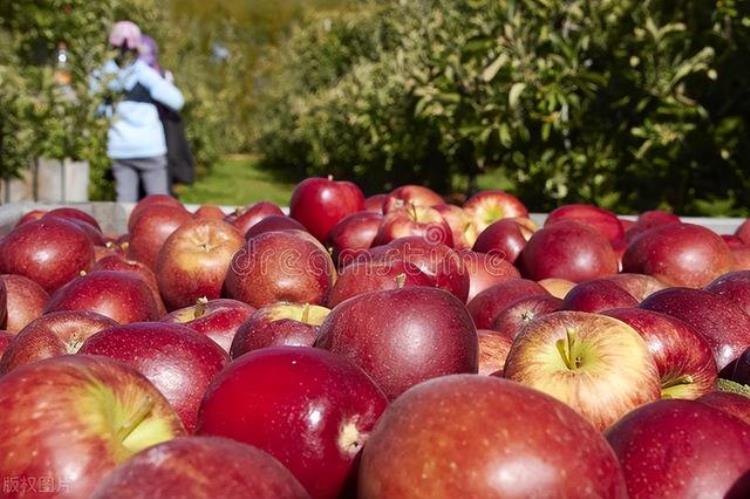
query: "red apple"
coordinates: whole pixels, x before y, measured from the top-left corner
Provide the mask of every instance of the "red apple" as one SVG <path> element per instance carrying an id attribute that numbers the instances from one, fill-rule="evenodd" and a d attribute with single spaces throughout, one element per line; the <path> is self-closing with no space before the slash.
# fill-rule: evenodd
<path id="1" fill-rule="evenodd" d="M 437 210 L 422 206 L 409 205 L 408 207 L 393 210 L 387 213 L 383 219 L 372 245 L 377 246 L 384 245 L 397 239 L 409 237 L 421 237 L 432 243 L 440 243 L 452 247 L 453 243 L 452 231 L 450 227 Z"/>
<path id="2" fill-rule="evenodd" d="M 35 209 L 25 213 L 17 222 L 14 227 L 18 227 L 24 224 L 29 222 L 38 220 L 42 218 L 47 212 L 47 210 Z"/>
<path id="3" fill-rule="evenodd" d="M 389 194 L 382 193 L 378 193 L 368 197 L 365 200 L 365 210 L 371 212 L 383 214 L 383 205 Z"/>
<path id="4" fill-rule="evenodd" d="M 694 399 L 714 389 L 717 381 L 717 370 L 712 351 L 706 339 L 686 323 L 676 318 L 656 312 L 635 308 L 624 308 L 605 311 L 605 314 L 628 324 L 640 334 L 646 342 L 659 370 L 662 398 L 683 398 Z"/>
<path id="5" fill-rule="evenodd" d="M 745 242 L 741 239 L 735 235 L 722 234 L 720 236 L 724 241 L 730 249 L 743 248 L 747 246 Z"/>
<path id="6" fill-rule="evenodd" d="M 106 247 L 106 240 L 95 220 L 89 215 L 76 209 L 68 208 L 61 208 L 49 212 L 44 215 L 43 219 L 56 218 L 65 220 L 82 230 L 96 247 Z M 93 222 L 86 221 L 82 217 L 89 217 Z M 71 210 L 70 215 L 66 210 Z M 80 216 L 75 214 L 80 212 Z"/>
<path id="7" fill-rule="evenodd" d="M 85 223 L 94 228 L 97 232 L 101 233 L 101 227 L 95 218 L 91 215 L 79 209 L 70 207 L 64 207 L 60 208 L 54 209 L 43 215 L 46 217 L 58 217 L 66 219 L 70 219 Z"/>
<path id="8" fill-rule="evenodd" d="M 731 363 L 737 359 L 746 348 L 750 347 L 750 317 L 728 298 L 707 291 L 684 288 L 670 288 L 665 290 L 655 293 L 641 303 L 640 308 L 665 313 L 682 320 L 690 325 L 707 340 L 712 350 L 719 371 L 731 368 Z"/>
<path id="9" fill-rule="evenodd" d="M 353 183 L 344 181 L 334 181 L 332 177 L 326 178 L 313 177 L 304 180 L 298 184 L 293 193 L 290 202 L 290 216 L 303 224 L 312 235 L 322 242 L 327 240 L 331 229 L 343 218 L 353 213 L 364 210 L 364 196 L 359 188 Z"/>
<path id="10" fill-rule="evenodd" d="M 633 411 L 606 432 L 606 436 L 621 463 L 630 497 L 684 498 L 689 497 L 748 497 L 747 471 L 750 467 L 750 427 L 717 409 L 695 401 L 683 400 L 662 400 Z"/>
<path id="11" fill-rule="evenodd" d="M 605 277 L 603 279 L 613 282 L 634 297 L 638 302 L 642 301 L 653 293 L 667 288 L 668 286 L 653 276 L 643 274 L 622 273 Z"/>
<path id="12" fill-rule="evenodd" d="M 667 224 L 650 229 L 643 233 L 629 244 L 623 256 L 623 271 L 652 275 L 670 286 L 703 287 L 719 276 L 731 270 L 733 264 L 732 253 L 719 235 L 704 227 L 691 224 Z"/>
<path id="13" fill-rule="evenodd" d="M 532 233 L 524 228 L 513 218 L 499 220 L 491 224 L 483 231 L 479 235 L 473 247 L 473 250 L 480 253 L 491 253 L 502 257 L 513 263 L 517 259 Z"/>
<path id="14" fill-rule="evenodd" d="M 188 432 L 192 433 L 195 428 L 201 399 L 210 382 L 229 362 L 229 355 L 210 339 L 186 327 L 177 324 L 155 323 L 137 323 L 123 326 L 115 326 L 101 331 L 89 337 L 79 349 L 80 353 L 103 356 L 118 360 L 132 367 L 145 376 L 165 397 L 176 411 Z"/>
<path id="15" fill-rule="evenodd" d="M 0 279 L 3 283 L 7 295 L 6 302 L 7 316 L 5 328 L 7 331 L 14 334 L 22 329 L 32 321 L 42 315 L 49 299 L 48 293 L 40 286 L 32 280 L 20 275 L 10 274 L 0 276 Z"/>
<path id="16" fill-rule="evenodd" d="M 149 496 L 164 498 L 188 497 L 199 498 L 220 497 L 224 499 L 304 499 L 310 497 L 293 475 L 272 456 L 256 448 L 219 437 L 180 437 L 144 450 L 130 458 L 110 473 L 95 489 L 91 499 L 130 499 L 143 495 L 146 490 Z"/>
<path id="17" fill-rule="evenodd" d="M 580 222 L 594 229 L 602 235 L 615 247 L 622 247 L 625 243 L 625 235 L 624 230 L 620 221 L 614 213 L 599 207 L 593 205 L 583 204 L 568 204 L 560 207 L 554 210 L 547 216 L 544 226 L 546 227 L 564 220 L 571 220 Z"/>
<path id="18" fill-rule="evenodd" d="M 410 287 L 363 294 L 347 300 L 333 309 L 321 326 L 315 346 L 346 357 L 359 366 L 374 379 L 390 399 L 394 399 L 410 387 L 427 379 L 454 373 L 476 373 L 478 368 L 478 339 L 475 327 L 463 304 L 454 296 L 444 290 L 424 287 Z"/>
<path id="19" fill-rule="evenodd" d="M 735 235 L 740 239 L 746 243 L 744 244 L 750 245 L 750 218 L 742 223 L 736 230 L 734 235 Z"/>
<path id="20" fill-rule="evenodd" d="M 473 219 L 477 229 L 481 234 L 489 225 L 497 221 L 505 218 L 524 217 L 528 217 L 528 211 L 525 205 L 516 197 L 508 193 L 501 191 L 483 191 L 474 195 L 464 204 L 464 208 Z"/>
<path id="21" fill-rule="evenodd" d="M 49 358 L 76 353 L 82 344 L 87 338 L 100 331 L 118 325 L 112 319 L 96 313 L 87 311 L 66 311 L 49 313 L 33 321 L 17 334 L 0 359 L 0 376 L 22 365 Z"/>
<path id="22" fill-rule="evenodd" d="M 221 220 L 200 219 L 185 223 L 172 233 L 161 248 L 156 265 L 156 276 L 163 299 L 168 309 L 182 308 L 194 304 L 198 298 L 216 299 L 221 296 L 223 284 L 233 257 L 244 245 L 244 238 L 233 226 Z"/>
<path id="23" fill-rule="evenodd" d="M 435 279 L 435 285 L 452 293 L 460 300 L 465 302 L 469 292 L 470 284 L 470 276 L 459 254 L 448 246 L 435 242 L 431 242 L 424 238 L 416 236 L 397 239 L 386 245 L 373 248 L 366 254 L 362 256 L 359 260 L 383 261 L 387 262 L 404 261 L 416 265 L 421 271 Z"/>
<path id="24" fill-rule="evenodd" d="M 15 336 L 3 330 L 0 330 L 0 359 Z"/>
<path id="25" fill-rule="evenodd" d="M 144 281 L 148 286 L 151 291 L 160 316 L 166 314 L 166 308 L 163 302 L 156 277 L 153 270 L 141 262 L 134 260 L 130 260 L 123 255 L 114 254 L 105 257 L 97 261 L 92 268 L 92 272 L 97 271 L 104 270 L 126 272 L 130 272 Z"/>
<path id="26" fill-rule="evenodd" d="M 697 399 L 697 401 L 718 409 L 725 413 L 735 417 L 747 424 L 750 425 L 750 399 L 749 397 L 729 392 L 712 391 Z"/>
<path id="27" fill-rule="evenodd" d="M 83 271 L 87 271 L 94 262 L 94 251 L 93 244 L 81 229 L 69 221 L 53 217 L 26 223 L 16 228 L 0 240 L 0 273 L 22 275 L 36 282 L 48 292 L 57 290 Z"/>
<path id="28" fill-rule="evenodd" d="M 370 248 L 377 234 L 383 218 L 382 214 L 373 212 L 363 211 L 346 216 L 331 229 L 328 242 L 332 250 L 333 259 L 341 267 L 351 263 L 361 252 Z"/>
<path id="29" fill-rule="evenodd" d="M 470 249 L 474 244 L 478 236 L 478 232 L 472 219 L 466 211 L 460 207 L 450 204 L 440 204 L 433 207 L 444 219 L 451 229 L 453 244 L 456 249 Z"/>
<path id="30" fill-rule="evenodd" d="M 128 232 L 132 232 L 141 215 L 151 207 L 156 206 L 165 206 L 175 208 L 184 208 L 182 204 L 176 199 L 171 196 L 163 194 L 157 194 L 155 195 L 149 195 L 140 200 L 133 208 L 128 219 Z"/>
<path id="31" fill-rule="evenodd" d="M 573 311 L 562 311 L 547 314 L 530 322 L 516 338 L 506 361 L 504 372 L 505 377 L 544 392 L 566 403 L 591 422 L 600 430 L 604 430 L 630 411 L 642 405 L 660 399 L 660 380 L 657 367 L 646 343 L 632 327 L 616 319 L 602 315 Z"/>
<path id="32" fill-rule="evenodd" d="M 744 270 L 750 270 L 750 246 L 740 248 L 735 248 L 731 249 L 733 260 L 733 264 L 732 269 L 737 271 Z"/>
<path id="33" fill-rule="evenodd" d="M 129 272 L 111 271 L 97 271 L 78 277 L 52 295 L 44 313 L 63 311 L 85 310 L 95 312 L 110 318 L 121 324 L 136 322 L 157 320 L 160 314 L 151 290 L 143 280 Z"/>
<path id="34" fill-rule="evenodd" d="M 299 303 L 322 304 L 329 290 L 333 285 L 336 276 L 335 267 L 330 256 L 320 244 L 305 237 L 306 233 L 298 231 L 275 231 L 261 234 L 249 240 L 243 248 L 235 254 L 225 281 L 225 289 L 228 296 L 249 304 L 257 308 L 274 303 L 284 301 Z"/>
<path id="35" fill-rule="evenodd" d="M 394 260 L 396 261 L 361 261 L 345 267 L 330 292 L 326 300 L 326 305 L 332 308 L 350 298 L 369 292 L 415 286 L 435 287 L 435 279 L 421 271 L 417 266 L 405 261 Z"/>
<path id="36" fill-rule="evenodd" d="M 478 329 L 492 329 L 492 325 L 497 315 L 513 302 L 520 298 L 535 295 L 543 295 L 548 296 L 547 291 L 537 283 L 523 279 L 514 279 L 493 286 L 481 292 L 467 304 L 467 308 L 472 317 Z"/>
<path id="37" fill-rule="evenodd" d="M 231 222 L 243 236 L 249 229 L 261 221 L 271 216 L 286 216 L 279 206 L 273 203 L 265 201 L 262 201 L 248 206 L 234 214 Z"/>
<path id="38" fill-rule="evenodd" d="M 547 278 L 538 281 L 538 284 L 546 290 L 553 296 L 560 299 L 564 299 L 568 292 L 577 284 L 566 279 L 558 278 Z"/>
<path id="39" fill-rule="evenodd" d="M 492 254 L 479 253 L 469 250 L 464 250 L 459 253 L 466 269 L 470 277 L 470 286 L 467 301 L 471 301 L 476 295 L 493 285 L 520 278 L 520 273 L 513 265 L 500 255 Z"/>
<path id="40" fill-rule="evenodd" d="M 267 232 L 276 231 L 291 230 L 306 231 L 305 227 L 294 219 L 284 215 L 269 215 L 256 223 L 245 232 L 245 239 L 248 240 L 260 234 Z"/>
<path id="41" fill-rule="evenodd" d="M 347 486 L 356 475 L 359 453 L 375 423 L 388 403 L 382 392 L 365 373 L 343 358 L 318 349 L 303 347 L 277 347 L 253 351 L 236 360 L 219 375 L 207 390 L 200 411 L 199 434 L 223 436 L 258 447 L 275 457 L 290 470 L 314 498 L 332 498 L 344 496 Z"/>
<path id="42" fill-rule="evenodd" d="M 527 324 L 537 318 L 556 311 L 560 310 L 562 305 L 562 300 L 553 296 L 546 294 L 533 294 L 533 295 L 521 297 L 510 303 L 496 315 L 491 326 L 493 330 L 499 331 L 512 339 L 516 338 Z"/>
<path id="43" fill-rule="evenodd" d="M 155 205 L 147 208 L 142 211 L 130 232 L 128 248 L 128 258 L 140 261 L 154 270 L 159 252 L 169 236 L 182 225 L 192 219 L 192 215 L 181 206 L 177 207 L 169 205 Z"/>
<path id="44" fill-rule="evenodd" d="M 750 315 L 750 271 L 735 271 L 723 275 L 718 278 L 705 287 L 705 290 L 720 295 L 724 296 L 735 302 L 746 314 Z"/>
<path id="45" fill-rule="evenodd" d="M 429 188 L 417 185 L 405 185 L 395 189 L 389 193 L 383 203 L 382 210 L 386 214 L 392 211 L 397 210 L 411 206 L 430 207 L 444 203 L 443 198 Z"/>
<path id="46" fill-rule="evenodd" d="M 567 293 L 563 301 L 561 309 L 566 310 L 574 310 L 595 313 L 608 309 L 619 308 L 634 307 L 638 305 L 638 301 L 629 293 L 616 283 L 606 279 L 595 279 L 578 284 Z"/>
<path id="47" fill-rule="evenodd" d="M 579 222 L 567 220 L 562 220 L 549 225 L 534 233 L 520 254 L 518 261 L 523 275 L 534 280 L 556 277 L 578 282 L 618 273 L 618 260 L 612 246 L 606 238 L 594 229 Z"/>
<path id="48" fill-rule="evenodd" d="M 121 462 L 143 449 L 184 434 L 181 422 L 162 395 L 141 375 L 129 367 L 110 359 L 80 355 L 71 355 L 46 360 L 27 365 L 0 378 L 0 449 L 0 475 L 4 480 L 3 497 L 89 497 L 98 483 Z"/>
<path id="49" fill-rule="evenodd" d="M 512 338 L 505 334 L 496 331 L 484 329 L 477 330 L 479 345 L 479 355 L 478 374 L 483 375 L 489 375 L 502 373 L 506 359 L 512 344 Z"/>
<path id="50" fill-rule="evenodd" d="M 363 452 L 359 481 L 359 498 L 364 499 L 432 499 L 502 497 L 602 497 L 623 499 L 627 497 L 622 473 L 615 456 L 603 437 L 586 421 L 565 405 L 539 392 L 509 381 L 494 377 L 454 375 L 425 382 L 408 391 L 386 410 L 371 435 Z"/>
<path id="51" fill-rule="evenodd" d="M 230 353 L 232 358 L 237 358 L 250 351 L 273 346 L 312 346 L 317 338 L 319 327 L 327 316 L 330 310 L 324 307 L 305 304 L 278 303 L 260 308 L 239 328 L 231 346 Z"/>
<path id="52" fill-rule="evenodd" d="M 255 308 L 240 301 L 229 299 L 208 300 L 201 297 L 195 305 L 176 310 L 161 319 L 162 322 L 181 324 L 213 340 L 227 352 L 229 352 L 234 337 L 238 329 L 255 310 Z"/>
<path id="53" fill-rule="evenodd" d="M 202 204 L 194 213 L 194 218 L 199 219 L 203 219 L 224 220 L 225 216 L 226 216 L 222 209 L 218 206 L 213 204 Z"/>

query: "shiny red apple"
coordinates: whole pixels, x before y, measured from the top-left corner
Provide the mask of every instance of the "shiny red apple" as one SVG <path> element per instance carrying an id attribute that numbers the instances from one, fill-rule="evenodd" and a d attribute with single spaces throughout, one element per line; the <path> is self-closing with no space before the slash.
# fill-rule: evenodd
<path id="1" fill-rule="evenodd" d="M 545 227 L 564 220 L 571 220 L 580 222 L 594 229 L 602 235 L 615 247 L 622 247 L 625 243 L 625 233 L 621 223 L 615 214 L 608 210 L 593 205 L 585 204 L 566 204 L 550 212 L 545 221 Z"/>
<path id="2" fill-rule="evenodd" d="M 491 286 L 521 277 L 519 271 L 507 260 L 500 255 L 480 253 L 469 250 L 464 250 L 459 253 L 467 272 L 470 277 L 470 286 L 467 301 L 471 301 L 478 294 Z"/>
<path id="3" fill-rule="evenodd" d="M 520 298 L 535 295 L 540 295 L 549 296 L 548 292 L 541 286 L 535 282 L 523 279 L 514 279 L 493 286 L 481 292 L 467 304 L 467 308 L 472 317 L 478 329 L 492 329 L 492 325 L 497 315 L 512 303 Z"/>
<path id="4" fill-rule="evenodd" d="M 533 294 L 529 296 L 523 296 L 510 303 L 498 313 L 496 314 L 491 326 L 492 329 L 501 333 L 513 339 L 517 337 L 530 322 L 537 318 L 561 309 L 563 302 L 562 300 L 548 294 Z"/>
<path id="5" fill-rule="evenodd" d="M 7 315 L 5 329 L 9 332 L 14 334 L 22 329 L 32 321 L 42 315 L 49 299 L 48 293 L 39 285 L 30 279 L 20 275 L 10 274 L 0 276 L 6 291 L 6 303 Z"/>
<path id="6" fill-rule="evenodd" d="M 246 235 L 249 229 L 253 227 L 266 218 L 273 216 L 285 216 L 280 207 L 274 203 L 266 201 L 260 201 L 237 211 L 229 220 L 242 235 Z"/>
<path id="7" fill-rule="evenodd" d="M 354 260 L 360 253 L 370 248 L 377 234 L 383 218 L 382 214 L 368 211 L 362 211 L 347 216 L 340 220 L 330 231 L 328 243 L 332 251 L 332 257 L 339 267 L 343 267 Z"/>
<path id="8" fill-rule="evenodd" d="M 262 233 L 274 231 L 293 230 L 306 231 L 305 227 L 294 219 L 285 215 L 269 215 L 256 223 L 245 232 L 245 239 L 248 240 Z"/>
<path id="9" fill-rule="evenodd" d="M 302 181 L 296 186 L 290 201 L 290 216 L 304 225 L 310 233 L 322 242 L 327 240 L 331 230 L 341 219 L 353 213 L 364 210 L 364 196 L 359 188 L 355 184 L 345 181 L 335 181 L 331 178 L 312 177 Z"/>
<path id="10" fill-rule="evenodd" d="M 130 231 L 127 254 L 130 259 L 138 260 L 154 270 L 155 270 L 159 252 L 169 236 L 183 224 L 193 219 L 192 214 L 180 205 L 176 206 L 169 204 L 156 204 L 143 209 Z"/>
<path id="11" fill-rule="evenodd" d="M 377 246 L 385 245 L 394 240 L 409 237 L 421 237 L 432 243 L 440 243 L 450 247 L 454 246 L 451 228 L 437 210 L 429 207 L 409 205 L 403 208 L 392 210 L 385 215 L 374 239 L 372 245 Z"/>
<path id="12" fill-rule="evenodd" d="M 239 328 L 256 309 L 252 306 L 236 300 L 224 299 L 209 300 L 201 298 L 194 305 L 176 310 L 161 319 L 162 322 L 181 324 L 213 340 L 227 352 L 229 352 L 234 336 Z"/>
<path id="13" fill-rule="evenodd" d="M 564 310 L 575 310 L 594 313 L 615 308 L 619 308 L 634 307 L 638 305 L 638 300 L 616 283 L 606 279 L 596 279 L 579 283 L 566 294 L 561 307 Z"/>
<path id="14" fill-rule="evenodd" d="M 397 210 L 411 206 L 430 207 L 444 203 L 443 198 L 438 194 L 432 190 L 426 187 L 417 185 L 405 185 L 395 189 L 387 195 L 383 203 L 382 211 L 386 214 L 392 211 Z"/>

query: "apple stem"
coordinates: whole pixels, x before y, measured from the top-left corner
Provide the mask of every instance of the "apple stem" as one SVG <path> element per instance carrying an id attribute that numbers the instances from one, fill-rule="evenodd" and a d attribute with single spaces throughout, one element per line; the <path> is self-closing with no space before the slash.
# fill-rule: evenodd
<path id="1" fill-rule="evenodd" d="M 202 316 L 206 313 L 206 306 L 208 302 L 207 296 L 206 298 L 205 296 L 197 299 L 194 311 L 194 320 Z"/>
<path id="2" fill-rule="evenodd" d="M 404 287 L 406 279 L 406 274 L 404 273 L 400 273 L 402 274 L 398 274 L 395 278 L 397 288 L 400 289 Z"/>
<path id="3" fill-rule="evenodd" d="M 144 419 L 149 415 L 153 408 L 155 403 L 152 397 L 148 396 L 145 400 L 139 407 L 136 413 L 123 425 L 116 431 L 120 442 L 123 442 Z"/>
<path id="4" fill-rule="evenodd" d="M 561 339 L 556 342 L 556 347 L 566 367 L 571 370 L 580 368 L 581 364 L 581 360 L 578 356 L 574 356 L 573 350 L 574 350 L 576 344 L 575 339 L 575 331 L 567 330 L 565 339 Z"/>

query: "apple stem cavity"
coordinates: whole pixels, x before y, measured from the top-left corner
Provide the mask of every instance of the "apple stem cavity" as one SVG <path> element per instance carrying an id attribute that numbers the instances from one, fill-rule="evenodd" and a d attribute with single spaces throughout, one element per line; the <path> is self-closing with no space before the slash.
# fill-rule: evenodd
<path id="1" fill-rule="evenodd" d="M 149 415 L 154 408 L 155 402 L 152 397 L 147 397 L 141 404 L 138 409 L 117 431 L 117 435 L 121 443 L 124 442 L 127 438 Z"/>
<path id="2" fill-rule="evenodd" d="M 566 339 L 561 339 L 556 342 L 557 349 L 566 367 L 570 370 L 574 370 L 580 368 L 582 364 L 582 358 L 574 352 L 577 345 L 575 337 L 575 332 L 571 330 L 566 330 Z"/>
<path id="3" fill-rule="evenodd" d="M 354 456 L 360 451 L 364 444 L 365 436 L 361 434 L 356 425 L 356 421 L 349 421 L 342 425 L 338 440 L 338 446 L 343 453 L 350 456 Z"/>

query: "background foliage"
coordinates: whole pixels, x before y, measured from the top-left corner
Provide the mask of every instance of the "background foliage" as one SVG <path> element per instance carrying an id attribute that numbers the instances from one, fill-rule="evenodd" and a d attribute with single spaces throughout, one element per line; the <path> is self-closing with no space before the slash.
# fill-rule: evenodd
<path id="1" fill-rule="evenodd" d="M 562 202 L 591 201 L 623 212 L 668 206 L 681 213 L 747 214 L 750 207 L 750 73 L 750 6 L 749 2 L 690 0 L 424 0 L 372 5 L 318 22 L 316 16 L 271 58 L 279 63 L 266 72 L 271 77 L 259 99 L 264 108 L 257 115 L 257 144 L 267 167 L 299 174 L 331 173 L 354 178 L 372 192 L 400 183 L 418 181 L 444 191 L 468 187 L 477 173 L 499 168 L 513 181 L 516 190 L 534 210 L 549 210 Z"/>

